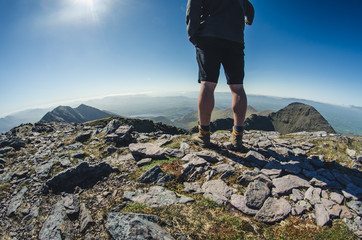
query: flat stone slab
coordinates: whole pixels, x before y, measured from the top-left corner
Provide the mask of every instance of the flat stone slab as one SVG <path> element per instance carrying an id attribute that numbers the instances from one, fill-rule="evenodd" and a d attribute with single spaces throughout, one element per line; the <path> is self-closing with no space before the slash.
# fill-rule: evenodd
<path id="1" fill-rule="evenodd" d="M 287 175 L 285 176 L 280 178 L 276 178 L 272 180 L 274 186 L 276 187 L 272 189 L 272 192 L 273 196 L 278 196 L 284 194 L 291 193 L 292 189 L 299 188 L 307 188 L 311 186 L 308 181 L 305 180 L 297 176 L 293 175 Z"/>
<path id="2" fill-rule="evenodd" d="M 258 221 L 266 223 L 272 223 L 280 221 L 287 217 L 291 211 L 291 206 L 288 201 L 282 198 L 278 199 L 270 197 L 265 202 L 263 206 L 257 213 L 254 218 Z"/>
<path id="3" fill-rule="evenodd" d="M 165 155 L 165 149 L 160 147 L 156 144 L 152 143 L 133 143 L 129 145 L 129 149 L 132 153 L 133 155 L 137 155 L 143 158 L 151 158 L 156 159 L 163 158 Z"/>
<path id="4" fill-rule="evenodd" d="M 27 187 L 23 187 L 10 201 L 10 203 L 8 207 L 6 215 L 9 216 L 14 216 L 17 210 L 20 206 L 23 200 L 25 194 L 28 190 L 28 188 Z"/>
<path id="5" fill-rule="evenodd" d="M 125 239 L 140 240 L 146 239 L 153 240 L 170 240 L 174 239 L 167 231 L 160 227 L 159 223 L 160 219 L 155 215 L 150 215 L 130 213 L 122 213 L 111 212 L 107 214 L 107 218 L 106 227 L 113 239 L 118 240 L 127 240 Z"/>
<path id="6" fill-rule="evenodd" d="M 330 220 L 328 211 L 327 211 L 323 205 L 324 204 L 316 204 L 315 207 L 316 222 L 318 226 L 323 226 L 327 224 Z"/>
<path id="7" fill-rule="evenodd" d="M 54 207 L 51 213 L 48 217 L 43 225 L 42 229 L 40 230 L 39 237 L 40 240 L 50 240 L 48 239 L 57 240 L 62 240 L 61 227 L 64 223 L 64 219 L 66 215 L 65 209 L 63 205 L 63 201 L 62 200 L 58 202 L 57 202 Z"/>
<path id="8" fill-rule="evenodd" d="M 257 214 L 258 210 L 249 208 L 246 204 L 245 197 L 241 195 L 239 195 L 235 194 L 231 196 L 230 204 L 243 213 L 251 216 L 255 216 Z"/>
<path id="9" fill-rule="evenodd" d="M 128 200 L 145 204 L 150 207 L 160 207 L 169 206 L 175 204 L 183 204 L 185 203 L 194 201 L 194 199 L 186 196 L 175 193 L 172 191 L 170 191 L 163 187 L 159 186 L 152 186 L 149 190 L 148 192 L 143 192 L 143 191 L 139 189 L 135 191 L 128 191 L 124 192 L 123 199 Z"/>
<path id="10" fill-rule="evenodd" d="M 231 196 L 236 190 L 227 186 L 227 184 L 223 181 L 219 179 L 220 180 L 212 180 L 205 182 L 202 186 L 202 191 L 205 193 L 210 193 L 223 196 L 228 199 L 230 199 Z"/>

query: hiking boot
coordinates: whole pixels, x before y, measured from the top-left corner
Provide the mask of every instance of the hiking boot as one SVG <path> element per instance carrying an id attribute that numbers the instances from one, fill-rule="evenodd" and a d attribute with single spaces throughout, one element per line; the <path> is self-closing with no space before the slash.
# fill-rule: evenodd
<path id="1" fill-rule="evenodd" d="M 238 150 L 242 150 L 244 149 L 242 140 L 243 136 L 243 132 L 237 132 L 233 127 L 233 132 L 231 137 L 230 140 L 231 143 L 234 149 Z"/>
<path id="2" fill-rule="evenodd" d="M 198 128 L 199 132 L 198 133 L 193 135 L 192 138 L 192 140 L 199 144 L 202 147 L 209 147 L 210 145 L 210 131 L 204 131 L 199 125 Z"/>

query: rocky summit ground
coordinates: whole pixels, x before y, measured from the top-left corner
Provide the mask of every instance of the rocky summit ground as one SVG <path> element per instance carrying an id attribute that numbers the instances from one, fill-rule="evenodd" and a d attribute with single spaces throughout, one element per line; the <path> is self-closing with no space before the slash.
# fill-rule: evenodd
<path id="1" fill-rule="evenodd" d="M 173 135 L 164 127 L 158 131 L 142 131 L 131 122 L 127 124 L 116 119 L 106 119 L 84 124 L 50 123 L 22 125 L 0 136 L 0 234 L 2 239 L 188 239 L 360 239 L 362 235 L 362 177 L 361 173 L 362 155 L 362 137 L 331 134 L 324 132 L 304 132 L 282 135 L 276 132 L 246 131 L 244 138 L 245 152 L 232 151 L 229 141 L 230 131 L 220 131 L 212 134 L 212 148 L 205 149 L 192 142 L 190 134 L 178 134 L 173 128 Z"/>

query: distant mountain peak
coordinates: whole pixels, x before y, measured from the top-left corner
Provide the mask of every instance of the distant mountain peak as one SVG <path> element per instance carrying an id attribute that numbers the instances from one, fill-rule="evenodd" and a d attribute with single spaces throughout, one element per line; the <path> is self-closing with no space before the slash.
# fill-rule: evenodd
<path id="1" fill-rule="evenodd" d="M 59 106 L 50 112 L 46 113 L 40 121 L 41 122 L 60 122 L 77 123 L 81 123 L 109 117 L 114 116 L 116 116 L 116 114 L 112 114 L 84 104 L 80 104 L 77 108 L 73 108 L 68 106 Z"/>
<path id="2" fill-rule="evenodd" d="M 309 105 L 298 102 L 295 102 L 290 104 L 284 108 L 276 112 L 269 115 L 276 131 L 280 132 L 282 134 L 304 131 L 325 131 L 329 133 L 335 133 L 335 131 L 325 118 L 313 107 Z"/>

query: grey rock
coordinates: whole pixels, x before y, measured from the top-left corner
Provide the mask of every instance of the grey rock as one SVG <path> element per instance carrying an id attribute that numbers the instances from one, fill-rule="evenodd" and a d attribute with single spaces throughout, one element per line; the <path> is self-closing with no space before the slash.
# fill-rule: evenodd
<path id="1" fill-rule="evenodd" d="M 210 199 L 210 200 L 214 201 L 217 205 L 222 206 L 226 206 L 228 202 L 228 199 L 224 196 L 221 195 L 214 192 L 207 192 L 203 194 L 204 198 Z"/>
<path id="2" fill-rule="evenodd" d="M 330 197 L 330 199 L 338 204 L 342 204 L 344 199 L 344 196 L 340 194 L 335 192 L 331 192 Z"/>
<path id="3" fill-rule="evenodd" d="M 106 135 L 113 133 L 118 129 L 121 124 L 119 120 L 115 119 L 114 119 L 112 120 L 111 120 L 103 130 L 104 133 L 106 133 Z"/>
<path id="4" fill-rule="evenodd" d="M 70 145 L 64 147 L 63 149 L 67 151 L 68 150 L 73 151 L 78 149 L 83 146 L 83 144 L 79 142 L 75 142 L 77 143 L 74 143 Z"/>
<path id="5" fill-rule="evenodd" d="M 76 152 L 71 154 L 71 157 L 74 158 L 83 159 L 86 155 L 84 151 L 78 151 Z"/>
<path id="6" fill-rule="evenodd" d="M 319 188 L 310 187 L 306 192 L 304 198 L 306 200 L 307 200 L 313 205 L 320 203 L 321 203 L 321 196 L 320 198 L 321 193 L 321 189 Z"/>
<path id="7" fill-rule="evenodd" d="M 306 156 L 307 152 L 304 150 L 299 148 L 295 148 L 291 151 L 293 151 L 294 155 L 299 156 Z"/>
<path id="8" fill-rule="evenodd" d="M 314 178 L 313 178 L 309 181 L 311 185 L 315 186 L 316 187 L 320 187 L 324 188 L 327 187 L 331 189 L 342 189 L 342 187 L 339 183 L 335 181 L 331 181 L 322 176 L 318 176 Z"/>
<path id="9" fill-rule="evenodd" d="M 70 167 L 71 166 L 71 162 L 70 162 L 69 158 L 61 158 L 60 157 L 59 162 L 62 167 Z"/>
<path id="10" fill-rule="evenodd" d="M 353 210 L 359 215 L 361 216 L 362 214 L 362 201 L 359 201 L 353 200 L 348 202 L 347 201 L 347 206 Z"/>
<path id="11" fill-rule="evenodd" d="M 94 225 L 94 222 L 86 207 L 84 203 L 83 202 L 80 206 L 80 219 L 79 217 L 80 225 L 80 230 L 83 234 L 93 223 Z"/>
<path id="12" fill-rule="evenodd" d="M 223 160 L 223 158 L 216 153 L 217 152 L 206 150 L 202 150 L 204 151 L 197 152 L 196 155 L 204 159 L 208 162 L 213 164 Z"/>
<path id="13" fill-rule="evenodd" d="M 272 181 L 275 188 L 272 189 L 273 196 L 276 196 L 284 194 L 290 193 L 292 189 L 297 188 L 305 188 L 310 187 L 310 184 L 305 180 L 297 176 L 293 175 L 286 175 L 286 176 L 279 178 L 273 179 Z"/>
<path id="14" fill-rule="evenodd" d="M 272 223 L 280 221 L 287 217 L 291 211 L 291 206 L 288 201 L 282 198 L 278 199 L 270 197 L 265 202 L 263 206 L 257 213 L 254 218 L 258 221 L 266 223 Z"/>
<path id="15" fill-rule="evenodd" d="M 211 180 L 213 177 L 217 175 L 217 173 L 213 170 L 209 170 L 204 173 L 205 179 L 207 181 Z"/>
<path id="16" fill-rule="evenodd" d="M 188 167 L 190 165 L 194 166 L 195 167 L 203 167 L 209 164 L 208 163 L 208 162 L 202 158 L 201 158 L 197 156 L 190 158 L 190 161 L 187 163 L 183 165 L 183 167 L 184 169 Z"/>
<path id="17" fill-rule="evenodd" d="M 241 195 L 237 195 L 235 194 L 231 196 L 230 204 L 243 213 L 251 216 L 255 216 L 257 214 L 258 210 L 249 208 L 246 204 L 245 197 Z"/>
<path id="18" fill-rule="evenodd" d="M 315 206 L 315 210 L 316 222 L 318 226 L 323 226 L 329 223 L 330 220 L 329 215 L 329 214 L 323 205 L 324 204 L 316 204 Z"/>
<path id="19" fill-rule="evenodd" d="M 184 150 L 182 151 L 189 150 L 191 148 L 189 144 L 183 141 L 182 141 L 180 145 L 180 150 Z"/>
<path id="20" fill-rule="evenodd" d="M 324 198 L 322 198 L 321 201 L 323 205 L 327 211 L 330 217 L 333 218 L 339 218 L 340 215 L 342 210 L 340 206 L 334 202 Z"/>
<path id="21" fill-rule="evenodd" d="M 235 168 L 228 164 L 218 164 L 220 165 L 213 166 L 212 169 L 219 173 L 223 174 L 224 173 L 229 171 L 234 172 L 235 172 Z"/>
<path id="22" fill-rule="evenodd" d="M 341 206 L 342 211 L 340 215 L 341 220 L 342 219 L 347 218 L 347 219 L 351 219 L 353 218 L 355 213 L 351 213 L 353 212 L 346 206 Z"/>
<path id="23" fill-rule="evenodd" d="M 185 156 L 185 152 L 182 150 L 169 148 L 165 148 L 164 150 L 166 155 L 177 158 L 183 158 Z"/>
<path id="24" fill-rule="evenodd" d="M 358 156 L 357 157 L 357 161 L 358 163 L 362 163 L 362 155 Z"/>
<path id="25" fill-rule="evenodd" d="M 270 140 L 266 140 L 264 141 L 258 142 L 258 147 L 264 149 L 266 149 L 272 146 L 272 142 Z"/>
<path id="26" fill-rule="evenodd" d="M 14 150 L 14 148 L 12 147 L 6 147 L 1 149 L 0 150 L 0 154 L 5 154 Z"/>
<path id="27" fill-rule="evenodd" d="M 143 158 L 143 159 L 137 162 L 137 166 L 140 167 L 144 166 L 152 162 L 152 158 Z"/>
<path id="28" fill-rule="evenodd" d="M 243 185 L 246 185 L 253 181 L 257 180 L 261 181 L 265 183 L 270 187 L 272 185 L 272 181 L 268 176 L 257 170 L 253 170 L 255 171 L 245 171 L 238 179 L 239 183 Z"/>
<path id="29" fill-rule="evenodd" d="M 346 188 L 343 189 L 342 192 L 344 196 L 348 199 L 350 199 L 357 200 L 362 199 L 362 188 L 361 188 L 357 186 L 352 183 L 349 183 Z"/>
<path id="30" fill-rule="evenodd" d="M 143 192 L 142 190 L 130 191 L 125 191 L 123 197 L 124 199 L 145 204 L 151 207 L 160 207 L 169 206 L 175 204 L 181 204 L 194 201 L 194 199 L 189 197 L 178 194 L 168 190 L 160 186 L 152 186 L 149 190 L 148 192 Z"/>
<path id="31" fill-rule="evenodd" d="M 142 158 L 148 158 L 159 159 L 164 157 L 165 155 L 165 149 L 160 147 L 156 144 L 152 143 L 133 143 L 129 145 L 129 149 L 132 153 L 134 155 L 138 156 Z"/>
<path id="32" fill-rule="evenodd" d="M 95 165 L 91 165 L 87 162 L 83 162 L 78 165 L 74 167 L 65 170 L 59 173 L 55 176 L 47 181 L 46 184 L 49 189 L 53 190 L 53 192 L 73 192 L 76 185 L 82 188 L 87 188 L 91 187 L 104 178 L 109 176 L 113 172 L 119 171 L 117 169 L 113 169 L 110 165 L 104 162 Z"/>
<path id="33" fill-rule="evenodd" d="M 111 212 L 107 214 L 107 218 L 106 227 L 113 239 L 118 240 L 142 240 L 146 239 L 153 240 L 173 240 L 172 236 L 167 233 L 164 229 L 159 226 L 160 219 L 154 215 L 149 215 L 130 213 L 119 213 Z"/>
<path id="34" fill-rule="evenodd" d="M 300 215 L 302 214 L 307 210 L 311 209 L 312 207 L 309 203 L 303 200 L 299 201 L 298 201 L 295 206 L 294 211 L 295 215 Z"/>
<path id="35" fill-rule="evenodd" d="M 246 192 L 245 193 L 246 204 L 249 208 L 253 208 L 260 209 L 262 206 L 264 202 L 270 194 L 270 190 L 268 186 L 264 183 L 258 180 L 254 180 L 256 181 L 250 183 Z"/>
<path id="36" fill-rule="evenodd" d="M 219 179 L 220 180 L 212 180 L 205 182 L 202 186 L 202 191 L 206 193 L 212 193 L 212 194 L 224 196 L 225 198 L 229 199 L 231 196 L 235 191 L 235 189 L 228 187 L 226 183 L 223 181 Z"/>
<path id="37" fill-rule="evenodd" d="M 153 167 L 138 178 L 138 182 L 139 181 L 143 183 L 150 183 L 158 181 L 164 174 L 160 167 L 161 166 L 156 165 Z"/>
<path id="38" fill-rule="evenodd" d="M 23 187 L 10 201 L 7 211 L 6 215 L 10 217 L 15 215 L 17 210 L 20 206 L 21 205 L 24 198 L 25 193 L 29 190 L 28 189 L 27 187 Z"/>
<path id="39" fill-rule="evenodd" d="M 248 162 L 254 163 L 259 166 L 264 167 L 267 163 L 265 157 L 261 154 L 255 151 L 252 150 L 250 151 L 246 154 L 246 157 L 245 157 Z"/>
<path id="40" fill-rule="evenodd" d="M 157 180 L 156 184 L 161 186 L 165 186 L 167 182 L 168 182 L 172 181 L 173 177 L 168 174 L 163 175 L 160 179 Z"/>
<path id="41" fill-rule="evenodd" d="M 38 166 L 35 169 L 35 171 L 38 178 L 45 179 L 49 177 L 49 175 L 50 171 L 54 164 L 54 162 L 52 161 L 50 161 L 46 163 Z"/>
<path id="42" fill-rule="evenodd" d="M 37 218 L 39 215 L 39 208 L 41 201 L 39 198 L 32 206 L 30 209 L 29 214 L 25 216 L 23 220 L 26 221 L 30 220 L 31 219 Z"/>
<path id="43" fill-rule="evenodd" d="M 77 217 L 79 213 L 80 209 L 79 201 L 75 195 L 71 194 L 68 194 L 62 198 L 64 207 L 68 216 L 68 217 L 73 218 Z"/>
<path id="44" fill-rule="evenodd" d="M 57 202 L 53 209 L 51 213 L 46 220 L 41 229 L 39 235 L 39 239 L 42 240 L 50 240 L 48 239 L 55 240 L 62 240 L 62 232 L 60 228 L 65 222 L 64 219 L 66 215 L 65 210 L 63 206 L 63 201 L 58 201 L 60 202 Z"/>
<path id="45" fill-rule="evenodd" d="M 295 202 L 299 202 L 297 201 L 304 199 L 304 195 L 301 191 L 297 189 L 293 189 L 292 192 L 291 196 L 290 194 L 290 199 Z"/>
<path id="46" fill-rule="evenodd" d="M 86 131 L 88 132 L 83 132 L 78 135 L 75 140 L 78 142 L 83 142 L 81 143 L 88 141 L 91 137 L 92 136 L 92 132 L 90 131 Z"/>
<path id="47" fill-rule="evenodd" d="M 262 173 L 265 175 L 266 175 L 272 179 L 280 177 L 281 173 L 282 175 L 282 170 L 280 169 L 262 169 L 261 172 Z"/>
<path id="48" fill-rule="evenodd" d="M 346 151 L 346 153 L 349 157 L 354 158 L 356 157 L 357 152 L 355 150 L 347 148 Z"/>
<path id="49" fill-rule="evenodd" d="M 187 193 L 191 193 L 195 194 L 203 192 L 202 191 L 201 186 L 199 182 L 184 182 L 184 187 L 183 191 Z"/>

